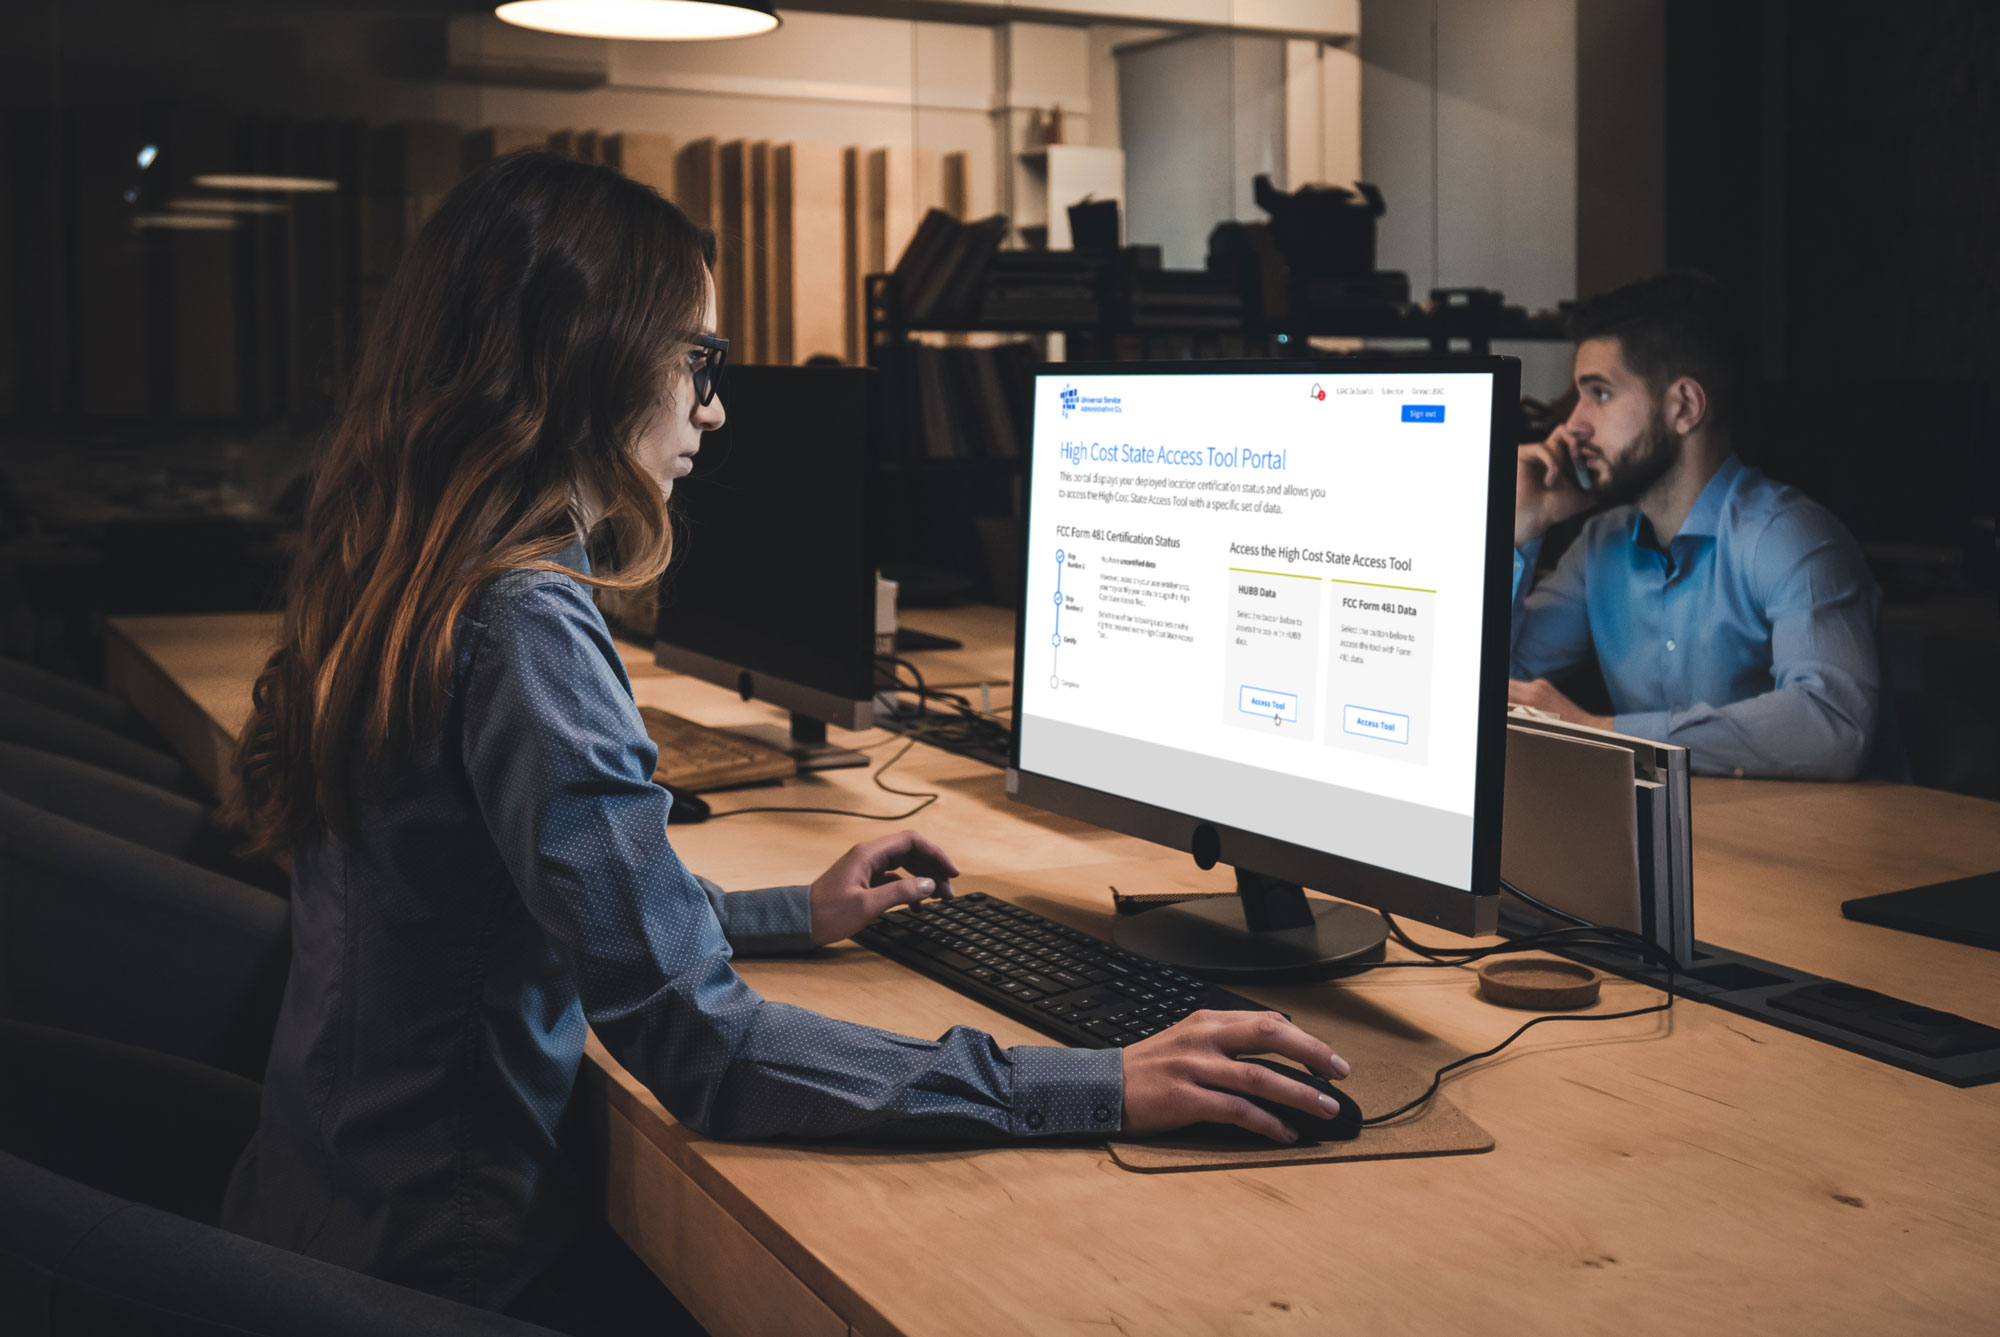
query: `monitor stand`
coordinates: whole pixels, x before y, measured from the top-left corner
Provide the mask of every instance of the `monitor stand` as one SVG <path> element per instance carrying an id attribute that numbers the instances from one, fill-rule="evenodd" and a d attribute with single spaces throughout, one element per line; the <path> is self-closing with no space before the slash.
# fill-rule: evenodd
<path id="1" fill-rule="evenodd" d="M 1383 958 L 1387 932 L 1381 915 L 1354 904 L 1307 897 L 1302 887 L 1238 868 L 1236 898 L 1218 896 L 1170 905 L 1115 919 L 1113 937 L 1117 945 L 1136 954 L 1201 976 L 1224 981 L 1313 979 L 1362 970 Z"/>
<path id="2" fill-rule="evenodd" d="M 867 766 L 869 758 L 862 752 L 830 744 L 827 739 L 827 725 L 818 719 L 792 711 L 788 731 L 774 725 L 736 726 L 729 731 L 792 756 L 800 772 Z"/>

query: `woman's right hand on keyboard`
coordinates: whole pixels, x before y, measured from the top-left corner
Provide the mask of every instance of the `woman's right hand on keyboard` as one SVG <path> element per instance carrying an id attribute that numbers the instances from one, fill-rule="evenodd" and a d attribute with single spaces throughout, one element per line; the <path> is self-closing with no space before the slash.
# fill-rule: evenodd
<path id="1" fill-rule="evenodd" d="M 1124 1047 L 1124 1133 L 1140 1137 L 1202 1122 L 1236 1125 L 1281 1143 L 1296 1142 L 1297 1134 L 1279 1119 L 1244 1097 L 1252 1094 L 1321 1117 L 1328 1117 L 1314 1088 L 1236 1059 L 1241 1054 L 1270 1054 L 1288 1058 L 1331 1080 L 1345 1079 L 1350 1069 L 1346 1061 L 1277 1012 L 1199 1011 L 1154 1036 Z"/>

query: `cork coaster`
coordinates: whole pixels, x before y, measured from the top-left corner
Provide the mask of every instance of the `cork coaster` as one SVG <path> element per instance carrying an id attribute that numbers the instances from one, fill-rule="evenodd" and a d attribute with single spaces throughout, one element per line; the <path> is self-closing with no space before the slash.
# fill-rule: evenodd
<path id="1" fill-rule="evenodd" d="M 1425 1105 L 1388 1124 L 1366 1126 L 1354 1140 L 1305 1146 L 1206 1141 L 1168 1135 L 1143 1141 L 1113 1141 L 1107 1146 L 1114 1161 L 1127 1170 L 1146 1173 L 1261 1167 L 1331 1161 L 1351 1161 L 1478 1153 L 1495 1149 L 1493 1137 L 1440 1093 Z M 1395 1108 L 1419 1095 L 1430 1078 L 1396 1064 L 1372 1060 L 1358 1066 L 1348 1080 L 1335 1084 L 1351 1093 L 1366 1117 Z"/>

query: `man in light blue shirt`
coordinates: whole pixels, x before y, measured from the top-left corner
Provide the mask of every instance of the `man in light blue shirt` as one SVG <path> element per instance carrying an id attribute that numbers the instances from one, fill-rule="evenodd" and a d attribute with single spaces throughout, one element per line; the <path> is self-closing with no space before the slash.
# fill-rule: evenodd
<path id="1" fill-rule="evenodd" d="M 1517 475 L 1510 703 L 1546 710 L 1568 721 L 1687 746 L 1698 774 L 1847 780 L 1860 773 L 1879 719 L 1879 676 L 1875 637 L 1879 595 L 1854 539 L 1832 514 L 1797 490 L 1766 478 L 1732 453 L 1738 389 L 1723 303 L 1712 279 L 1667 274 L 1592 300 L 1576 313 L 1576 409 L 1546 442 L 1521 447 Z M 1550 683 L 1595 653 L 1616 714 L 1593 716 Z M 1552 573 L 1534 579 L 1542 538 L 1552 524 L 1596 510 Z"/>

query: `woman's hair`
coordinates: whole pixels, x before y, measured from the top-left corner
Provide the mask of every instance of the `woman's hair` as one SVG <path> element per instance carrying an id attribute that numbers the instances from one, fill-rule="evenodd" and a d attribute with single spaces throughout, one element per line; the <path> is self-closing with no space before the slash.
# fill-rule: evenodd
<path id="1" fill-rule="evenodd" d="M 253 852 L 273 855 L 324 833 L 351 839 L 356 798 L 413 761 L 440 727 L 457 619 L 483 585 L 510 568 L 561 569 L 548 560 L 578 539 L 582 506 L 613 525 L 618 561 L 578 580 L 624 590 L 657 580 L 672 545 L 662 492 L 631 447 L 666 401 L 674 369 L 704 314 L 714 238 L 650 189 L 607 169 L 532 151 L 499 159 L 459 184 L 425 225 L 384 292 L 350 400 L 317 474 L 290 583 L 281 639 L 255 685 L 253 713 L 240 744 L 229 816 L 246 831 Z"/>

